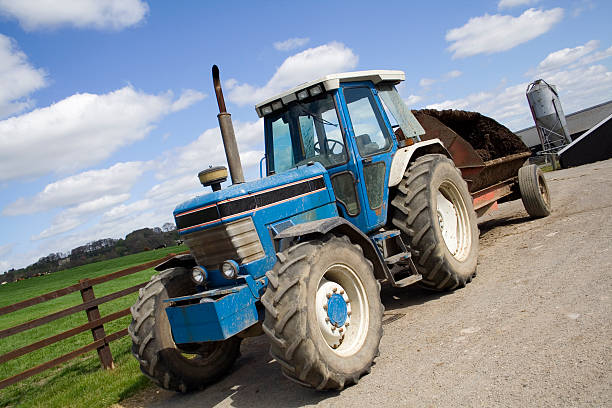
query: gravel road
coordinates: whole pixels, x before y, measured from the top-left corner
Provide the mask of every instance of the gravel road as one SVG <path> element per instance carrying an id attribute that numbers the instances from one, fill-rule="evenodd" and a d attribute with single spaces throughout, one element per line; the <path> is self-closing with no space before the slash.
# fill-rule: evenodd
<path id="1" fill-rule="evenodd" d="M 151 388 L 121 404 L 125 407 L 147 406 L 154 407 L 286 407 L 323 406 L 327 407 L 488 406 L 612 406 L 611 326 L 612 231 L 612 159 L 576 168 L 546 174 L 551 192 L 553 212 L 547 219 L 529 219 L 520 200 L 500 205 L 499 210 L 480 220 L 480 249 L 478 275 L 471 284 L 453 293 L 435 294 L 416 288 L 383 290 L 382 297 L 386 309 L 381 354 L 371 372 L 356 385 L 339 392 L 322 393 L 299 387 L 282 376 L 278 364 L 269 357 L 267 340 L 263 336 L 246 341 L 234 371 L 220 382 L 198 393 L 182 395 Z"/>

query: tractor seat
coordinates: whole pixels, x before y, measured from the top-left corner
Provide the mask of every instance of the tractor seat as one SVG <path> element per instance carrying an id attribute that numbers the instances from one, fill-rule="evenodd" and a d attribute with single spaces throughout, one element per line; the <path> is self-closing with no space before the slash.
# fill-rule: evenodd
<path id="1" fill-rule="evenodd" d="M 362 156 L 372 154 L 380 149 L 377 143 L 372 142 L 369 134 L 364 134 L 356 136 L 356 140 L 357 146 L 359 151 Z"/>

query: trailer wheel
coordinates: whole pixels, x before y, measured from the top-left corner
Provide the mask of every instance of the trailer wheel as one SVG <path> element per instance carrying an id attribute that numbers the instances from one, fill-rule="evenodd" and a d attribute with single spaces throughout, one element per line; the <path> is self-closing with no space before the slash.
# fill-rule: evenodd
<path id="1" fill-rule="evenodd" d="M 174 391 L 186 392 L 199 389 L 217 380 L 231 368 L 239 353 L 241 338 L 233 337 L 224 341 L 195 344 L 191 344 L 186 349 L 179 349 L 173 340 L 169 322 L 166 315 L 163 300 L 172 297 L 190 294 L 189 290 L 194 286 L 190 280 L 188 270 L 184 268 L 172 268 L 155 275 L 145 287 L 140 290 L 138 301 L 131 307 L 132 321 L 128 329 L 133 342 L 132 353 L 139 360 L 141 371 L 161 387 Z"/>
<path id="2" fill-rule="evenodd" d="M 399 228 L 413 252 L 413 258 L 418 270 L 423 276 L 422 285 L 428 288 L 438 290 L 450 290 L 461 287 L 470 282 L 476 271 L 478 250 L 478 231 L 473 203 L 466 183 L 452 161 L 443 155 L 429 154 L 418 158 L 406 171 L 403 179 L 397 187 L 391 202 L 392 210 L 392 223 Z"/>
<path id="3" fill-rule="evenodd" d="M 380 286 L 374 277 L 372 263 L 364 256 L 360 246 L 352 244 L 348 238 L 328 235 L 322 239 L 300 243 L 277 254 L 278 261 L 272 270 L 267 272 L 268 285 L 261 301 L 266 310 L 263 329 L 271 341 L 270 354 L 280 363 L 283 374 L 299 384 L 321 390 L 328 389 L 342 390 L 345 386 L 358 382 L 360 377 L 369 372 L 374 359 L 377 355 L 382 334 L 382 317 L 384 309 L 380 300 Z"/>
<path id="4" fill-rule="evenodd" d="M 545 217 L 549 215 L 551 211 L 550 197 L 548 187 L 542 171 L 541 171 L 537 165 L 533 164 L 520 168 L 518 173 L 519 187 L 523 204 L 529 215 L 533 217 Z"/>

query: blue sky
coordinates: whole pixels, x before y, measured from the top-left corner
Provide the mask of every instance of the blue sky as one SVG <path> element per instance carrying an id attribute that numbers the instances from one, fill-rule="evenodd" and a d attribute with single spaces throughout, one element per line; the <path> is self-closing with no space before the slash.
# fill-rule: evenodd
<path id="1" fill-rule="evenodd" d="M 63 252 L 92 240 L 109 237 L 120 238 L 136 228 L 160 226 L 171 220 L 174 205 L 202 191 L 195 174 L 209 165 L 225 164 L 216 118 L 217 108 L 212 90 L 210 70 L 213 63 L 219 66 L 248 179 L 258 177 L 257 163 L 263 154 L 263 129 L 252 105 L 287 88 L 332 72 L 372 69 L 399 69 L 406 72 L 406 80 L 398 89 L 410 107 L 477 110 L 516 130 L 532 125 L 524 93 L 527 84 L 540 77 L 558 86 L 566 114 L 612 99 L 612 25 L 612 2 L 600 0 L 509 0 L 456 2 L 356 1 L 266 2 L 240 1 L 209 2 L 195 1 L 95 0 L 0 0 L 0 271 L 26 266 L 51 252 Z"/>

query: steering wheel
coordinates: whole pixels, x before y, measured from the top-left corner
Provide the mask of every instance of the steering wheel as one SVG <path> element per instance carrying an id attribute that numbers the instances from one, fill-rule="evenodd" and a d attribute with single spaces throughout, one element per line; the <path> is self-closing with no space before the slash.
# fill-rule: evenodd
<path id="1" fill-rule="evenodd" d="M 327 139 L 328 150 L 333 154 L 337 155 L 340 154 L 344 151 L 344 147 L 343 143 L 337 140 L 331 139 Z M 319 141 L 316 141 L 313 147 L 315 152 L 315 153 L 320 154 L 320 150 Z M 338 151 L 333 151 L 338 147 Z"/>

